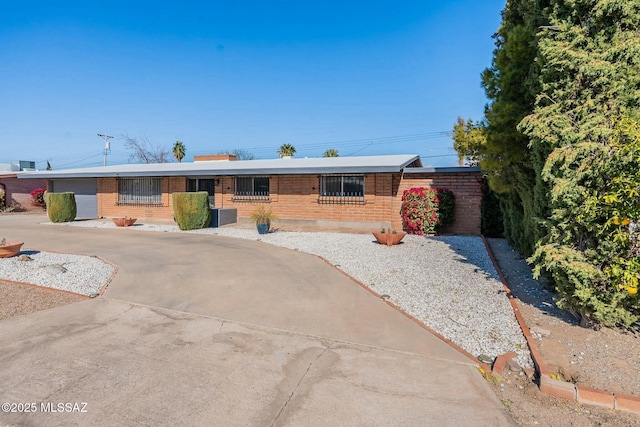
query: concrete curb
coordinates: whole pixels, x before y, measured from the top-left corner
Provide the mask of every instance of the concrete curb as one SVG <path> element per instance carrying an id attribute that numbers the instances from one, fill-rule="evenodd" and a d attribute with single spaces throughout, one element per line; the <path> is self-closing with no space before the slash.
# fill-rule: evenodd
<path id="1" fill-rule="evenodd" d="M 509 288 L 506 280 L 485 237 L 481 236 L 490 258 L 498 274 L 506 292 L 531 353 L 539 380 L 539 389 L 543 393 L 562 398 L 576 401 L 580 403 L 633 413 L 640 415 L 640 397 L 594 389 L 567 382 L 557 380 L 552 378 L 549 370 L 541 354 L 517 305 L 516 299 Z"/>

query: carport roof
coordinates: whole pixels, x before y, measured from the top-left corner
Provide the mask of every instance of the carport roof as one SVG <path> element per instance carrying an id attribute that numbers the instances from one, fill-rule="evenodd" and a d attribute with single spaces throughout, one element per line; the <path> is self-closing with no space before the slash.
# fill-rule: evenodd
<path id="1" fill-rule="evenodd" d="M 406 167 L 422 167 L 419 155 L 387 155 L 380 156 L 337 157 L 323 158 L 289 158 L 258 160 L 241 160 L 237 161 L 221 160 L 200 161 L 189 163 L 129 164 L 75 169 L 25 172 L 19 176 L 22 178 L 88 178 L 111 177 L 166 176 L 193 176 L 260 175 L 323 174 L 365 173 L 387 173 L 400 172 Z"/>

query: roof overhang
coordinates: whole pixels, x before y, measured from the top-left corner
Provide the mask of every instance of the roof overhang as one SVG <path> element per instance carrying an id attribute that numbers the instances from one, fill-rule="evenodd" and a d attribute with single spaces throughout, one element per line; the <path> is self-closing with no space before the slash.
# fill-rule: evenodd
<path id="1" fill-rule="evenodd" d="M 20 178 L 45 178 L 52 179 L 75 178 L 138 177 L 151 176 L 157 177 L 168 176 L 222 176 L 267 175 L 344 174 L 379 173 L 398 173 L 405 169 L 412 169 L 411 165 L 421 167 L 420 157 L 416 155 L 391 155 L 389 156 L 371 156 L 326 158 L 278 159 L 235 161 L 200 161 L 192 163 L 131 164 L 98 167 L 79 169 L 29 172 L 20 175 Z"/>
<path id="2" fill-rule="evenodd" d="M 472 167 L 460 166 L 453 167 L 422 167 L 408 168 L 404 170 L 404 174 L 435 173 L 472 173 L 481 172 L 481 168 L 477 166 Z"/>

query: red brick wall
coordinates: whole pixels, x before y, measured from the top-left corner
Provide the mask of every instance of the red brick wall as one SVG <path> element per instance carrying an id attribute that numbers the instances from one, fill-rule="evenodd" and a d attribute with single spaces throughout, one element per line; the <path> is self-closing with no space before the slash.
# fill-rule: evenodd
<path id="1" fill-rule="evenodd" d="M 482 196 L 481 172 L 466 172 L 464 173 L 405 173 L 399 188 L 398 195 L 394 200 L 395 211 L 399 212 L 401 208 L 401 198 L 404 191 L 410 188 L 419 187 L 444 188 L 452 191 L 455 196 L 455 222 L 444 231 L 452 233 L 478 235 L 481 231 L 480 223 L 481 219 L 480 207 Z M 394 227 L 401 228 L 401 220 L 398 216 L 398 222 L 394 223 Z"/>
<path id="2" fill-rule="evenodd" d="M 216 189 L 215 203 L 218 208 L 238 208 L 238 218 L 247 218 L 258 205 L 267 203 L 279 219 L 292 220 L 374 223 L 390 223 L 393 218 L 390 209 L 392 205 L 392 174 L 365 174 L 365 195 L 363 204 L 324 204 L 318 202 L 320 180 L 318 175 L 271 175 L 270 180 L 270 195 L 268 201 L 252 201 L 238 200 L 234 198 L 235 184 L 235 177 L 220 177 L 221 183 Z"/>
<path id="3" fill-rule="evenodd" d="M 17 206 L 18 210 L 35 211 L 40 211 L 44 212 L 44 209 L 32 206 L 30 192 L 38 188 L 46 188 L 47 184 L 46 180 L 41 178 L 29 178 L 19 179 L 16 177 L 0 177 L 0 183 L 4 184 L 6 194 L 5 195 L 5 202 L 7 206 L 14 204 Z M 0 184 L 0 191 L 2 191 L 2 187 Z"/>
<path id="4" fill-rule="evenodd" d="M 318 204 L 319 184 L 319 175 L 271 175 L 270 180 L 270 195 L 267 201 L 239 200 L 234 197 L 235 185 L 235 177 L 229 176 L 214 177 L 220 181 L 215 190 L 215 206 L 221 208 L 237 208 L 239 219 L 247 219 L 255 208 L 259 205 L 267 203 L 280 220 L 289 220 L 360 223 L 380 225 L 389 224 L 398 230 L 402 228 L 400 210 L 403 191 L 413 187 L 422 187 L 445 188 L 454 192 L 456 199 L 455 221 L 446 232 L 462 234 L 480 234 L 480 206 L 481 196 L 480 172 L 458 173 L 406 173 L 402 175 L 389 173 L 365 174 L 365 204 Z M 163 189 L 162 206 L 144 207 L 118 205 L 117 178 L 98 178 L 98 211 L 100 217 L 116 217 L 127 216 L 140 218 L 169 220 L 173 219 L 172 198 L 171 193 L 186 191 L 186 177 L 164 177 L 162 181 Z"/>
<path id="5" fill-rule="evenodd" d="M 184 192 L 186 189 L 186 178 L 182 177 L 162 177 L 162 206 L 142 206 L 118 205 L 118 185 L 117 178 L 98 178 L 98 216 L 108 218 L 129 216 L 130 217 L 152 219 L 173 219 L 173 210 L 172 193 L 177 192 Z"/>

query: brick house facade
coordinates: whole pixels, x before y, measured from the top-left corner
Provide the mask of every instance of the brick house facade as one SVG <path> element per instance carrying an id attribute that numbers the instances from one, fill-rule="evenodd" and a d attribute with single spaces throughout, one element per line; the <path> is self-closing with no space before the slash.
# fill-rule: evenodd
<path id="1" fill-rule="evenodd" d="M 448 188 L 456 197 L 456 220 L 446 232 L 461 234 L 480 234 L 481 171 L 475 168 L 423 168 L 417 156 L 397 156 L 354 158 L 239 161 L 229 158 L 222 160 L 216 156 L 208 156 L 191 164 L 146 165 L 137 169 L 132 164 L 120 167 L 95 168 L 74 172 L 46 173 L 49 179 L 93 177 L 97 180 L 97 216 L 108 218 L 127 216 L 143 219 L 173 220 L 172 197 L 173 192 L 195 191 L 197 180 L 206 181 L 212 204 L 217 208 L 236 208 L 239 221 L 247 221 L 252 211 L 261 204 L 267 204 L 282 223 L 290 223 L 370 228 L 389 227 L 402 230 L 400 210 L 403 191 L 413 187 Z M 123 190 L 128 184 L 143 185 L 143 180 L 147 180 L 157 193 L 152 203 L 132 204 L 123 199 Z M 247 185 L 255 185 L 256 193 L 246 193 Z M 338 192 L 348 188 L 356 193 Z"/>

